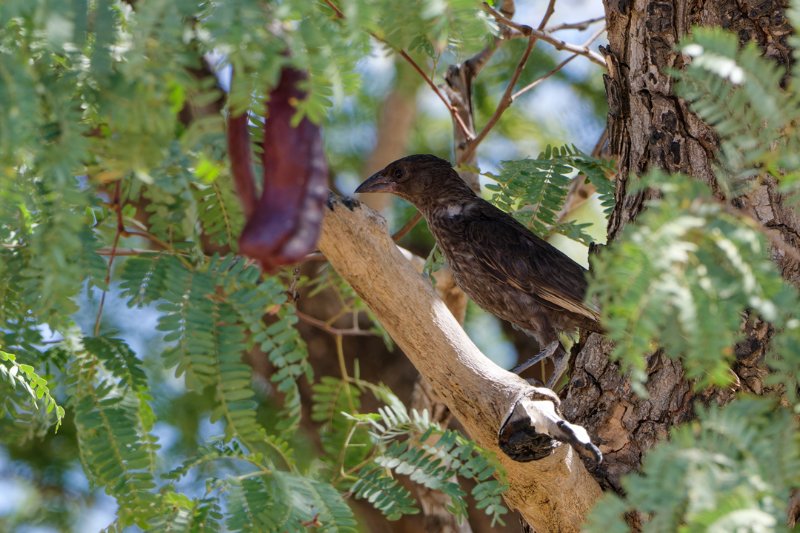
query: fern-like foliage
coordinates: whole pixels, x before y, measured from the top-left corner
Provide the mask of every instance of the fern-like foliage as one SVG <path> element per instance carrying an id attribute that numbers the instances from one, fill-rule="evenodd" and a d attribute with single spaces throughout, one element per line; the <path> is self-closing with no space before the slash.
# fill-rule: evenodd
<path id="1" fill-rule="evenodd" d="M 406 515 L 411 515 L 419 513 L 416 501 L 409 491 L 399 483 L 398 479 L 385 469 L 379 466 L 365 466 L 358 473 L 358 479 L 352 486 L 351 491 L 355 497 L 367 501 L 386 516 L 387 520 L 397 520 Z"/>
<path id="2" fill-rule="evenodd" d="M 227 525 L 231 531 L 272 531 L 303 532 L 312 527 L 320 531 L 333 532 L 356 532 L 356 523 L 351 510 L 338 491 L 326 483 L 287 473 L 276 472 L 270 475 L 244 479 L 231 485 L 227 503 L 233 511 Z"/>
<path id="3" fill-rule="evenodd" d="M 324 376 L 313 386 L 312 409 L 311 416 L 312 420 L 321 424 L 320 436 L 323 448 L 326 453 L 326 460 L 335 465 L 337 469 L 343 468 L 347 470 L 361 463 L 366 457 L 372 448 L 369 444 L 369 436 L 364 426 L 357 426 L 356 422 L 344 413 L 358 413 L 361 409 L 361 390 L 355 385 L 344 379 L 338 379 L 331 376 Z"/>
<path id="4" fill-rule="evenodd" d="M 546 236 L 554 232 L 562 233 L 571 238 L 588 244 L 591 240 L 580 225 L 559 221 L 559 214 L 563 207 L 573 179 L 579 171 L 597 188 L 601 201 L 607 212 L 613 205 L 613 185 L 609 179 L 612 169 L 610 163 L 588 156 L 573 146 L 553 147 L 548 146 L 537 158 L 502 162 L 499 175 L 486 174 L 498 183 L 485 186 L 493 193 L 491 201 L 500 208 L 511 213 L 530 230 L 541 236 Z"/>
<path id="5" fill-rule="evenodd" d="M 223 258 L 214 258 L 200 269 L 190 270 L 177 261 L 168 265 L 163 302 L 158 308 L 163 312 L 157 328 L 166 332 L 165 340 L 175 344 L 166 353 L 168 365 L 176 365 L 178 375 L 184 374 L 188 388 L 201 392 L 209 386 L 213 390 L 216 406 L 212 414 L 212 420 L 223 419 L 230 438 L 236 437 L 246 444 L 251 451 L 265 451 L 271 446 L 281 454 L 287 453 L 283 439 L 270 439 L 256 417 L 256 406 L 251 380 L 252 370 L 241 361 L 247 346 L 247 325 L 254 327 L 253 311 L 266 312 L 268 300 L 263 300 L 265 284 L 256 284 L 260 276 L 256 267 L 245 267 L 243 260 L 231 255 Z M 251 297 L 263 297 L 254 306 Z M 229 298 L 221 298 L 219 293 L 227 294 Z"/>
<path id="6" fill-rule="evenodd" d="M 159 299 L 164 292 L 167 274 L 172 269 L 180 268 L 176 258 L 167 254 L 160 254 L 149 257 L 134 257 L 126 260 L 120 274 L 121 280 L 120 287 L 121 295 L 130 307 L 149 305 Z"/>
<path id="7" fill-rule="evenodd" d="M 724 531 L 781 530 L 786 519 L 786 505 L 792 489 L 800 484 L 800 446 L 797 423 L 788 411 L 777 408 L 772 399 L 743 398 L 723 408 L 715 407 L 699 410 L 699 421 L 681 426 L 672 431 L 670 439 L 650 451 L 645 458 L 641 473 L 624 478 L 625 498 L 607 494 L 592 513 L 588 528 L 591 532 L 628 531 L 621 513 L 634 509 L 644 513 L 646 531 Z"/>
<path id="8" fill-rule="evenodd" d="M 119 342 L 99 342 L 90 340 L 87 348 L 80 339 L 72 339 L 70 348 L 74 358 L 69 368 L 70 407 L 73 412 L 83 466 L 93 482 L 100 485 L 120 502 L 119 521 L 122 526 L 136 524 L 142 526 L 160 511 L 160 502 L 155 492 L 155 453 L 158 447 L 154 436 L 149 433 L 153 418 L 147 418 L 150 412 L 136 391 L 140 373 L 133 361 L 121 361 L 131 352 Z M 113 370 L 121 371 L 126 376 L 119 380 Z"/>
<path id="9" fill-rule="evenodd" d="M 681 41 L 681 50 L 692 59 L 686 70 L 675 73 L 680 81 L 676 89 L 690 104 L 693 111 L 715 128 L 720 138 L 719 164 L 716 181 L 729 193 L 740 194 L 758 173 L 767 172 L 793 186 L 800 171 L 799 142 L 793 133 L 800 114 L 797 86 L 781 89 L 781 82 L 786 72 L 773 61 L 763 58 L 760 49 L 753 42 L 739 48 L 737 35 L 715 28 L 696 28 L 691 37 Z M 800 18 L 794 18 L 793 23 L 800 23 Z"/>
<path id="10" fill-rule="evenodd" d="M 617 243 L 593 262 L 591 293 L 600 299 L 605 327 L 615 346 L 612 356 L 623 361 L 639 391 L 646 378 L 646 357 L 660 345 L 670 357 L 682 357 L 689 377 L 697 379 L 699 385 L 724 384 L 730 379 L 729 365 L 733 358 L 732 346 L 743 336 L 740 329 L 741 313 L 749 308 L 777 325 L 785 324 L 791 309 L 797 309 L 797 293 L 785 284 L 768 258 L 767 243 L 759 230 L 740 218 L 727 213 L 724 206 L 714 201 L 705 185 L 685 177 L 673 176 L 668 179 L 659 173 L 653 173 L 642 180 L 643 186 L 657 187 L 664 191 L 663 197 L 650 203 L 637 224 L 627 226 Z"/>
<path id="11" fill-rule="evenodd" d="M 197 206 L 199 220 L 202 225 L 203 233 L 212 243 L 220 245 L 229 245 L 234 252 L 238 245 L 238 237 L 244 225 L 244 219 L 239 201 L 235 194 L 232 181 L 227 175 L 224 179 L 215 179 L 207 184 L 197 184 L 193 190 Z"/>
<path id="12" fill-rule="evenodd" d="M 460 0 L 430 4 L 418 0 L 414 0 L 402 6 L 387 0 L 382 0 L 376 3 L 364 1 L 354 2 L 355 6 L 350 8 L 351 12 L 357 10 L 363 13 L 369 13 L 374 5 L 380 5 L 380 16 L 369 19 L 369 27 L 394 47 L 421 52 L 430 57 L 435 57 L 447 48 L 456 52 L 463 47 L 468 50 L 482 48 L 494 29 L 493 25 L 477 4 L 468 0 Z"/>
<path id="13" fill-rule="evenodd" d="M 219 503 L 214 499 L 192 499 L 180 493 L 174 492 L 169 492 L 163 495 L 163 500 L 168 512 L 159 515 L 149 522 L 148 529 L 154 531 L 166 531 L 178 533 L 213 533 L 223 530 L 221 522 L 223 515 Z"/>
<path id="14" fill-rule="evenodd" d="M 51 394 L 47 380 L 40 376 L 31 365 L 17 362 L 15 355 L 0 350 L 0 386 L 4 391 L 0 400 L 0 417 L 11 419 L 16 426 L 27 426 L 26 436 L 40 435 L 54 423 L 56 431 L 60 426 L 65 413 L 64 408 L 58 404 Z M 41 417 L 37 416 L 42 409 L 46 415 L 43 425 L 37 422 Z"/>
<path id="15" fill-rule="evenodd" d="M 391 520 L 405 514 L 417 512 L 407 491 L 396 483 L 391 474 L 408 476 L 411 481 L 441 492 L 450 497 L 450 511 L 463 520 L 466 516 L 466 494 L 457 481 L 458 476 L 476 482 L 472 495 L 478 507 L 491 517 L 493 523 L 503 523 L 502 517 L 507 511 L 500 498 L 506 487 L 505 476 L 496 460 L 488 453 L 456 431 L 443 429 L 431 421 L 427 412 L 408 411 L 402 403 L 390 395 L 385 395 L 389 403 L 375 414 L 349 415 L 354 420 L 368 427 L 375 446 L 371 461 L 362 467 L 351 490 L 355 496 L 369 500 Z"/>

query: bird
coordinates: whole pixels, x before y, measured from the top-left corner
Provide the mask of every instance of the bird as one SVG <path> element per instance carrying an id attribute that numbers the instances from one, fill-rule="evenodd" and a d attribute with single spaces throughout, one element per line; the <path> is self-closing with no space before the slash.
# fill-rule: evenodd
<path id="1" fill-rule="evenodd" d="M 429 154 L 415 154 L 396 160 L 371 176 L 358 186 L 356 193 L 391 193 L 410 202 L 420 211 L 451 269 L 456 284 L 480 307 L 537 339 L 541 352 L 511 371 L 519 373 L 549 356 L 554 359 L 555 371 L 546 384 L 552 389 L 566 370 L 568 358 L 559 340 L 559 333 L 571 333 L 578 329 L 602 333 L 598 309 L 584 301 L 587 289 L 587 270 L 550 244 L 534 234 L 512 216 L 477 195 L 463 180 L 448 161 Z"/>

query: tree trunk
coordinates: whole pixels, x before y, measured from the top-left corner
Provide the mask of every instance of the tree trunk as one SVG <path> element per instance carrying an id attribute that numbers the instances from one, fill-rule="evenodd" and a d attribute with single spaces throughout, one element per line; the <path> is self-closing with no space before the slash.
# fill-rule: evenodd
<path id="1" fill-rule="evenodd" d="M 766 56 L 785 66 L 791 61 L 791 51 L 786 41 L 791 30 L 784 16 L 785 3 L 768 0 L 722 0 L 714 3 L 697 0 L 661 1 L 636 0 L 605 0 L 609 45 L 605 51 L 610 70 L 605 80 L 609 105 L 608 126 L 611 155 L 617 161 L 616 192 L 617 203 L 609 223 L 608 236 L 611 246 L 627 223 L 634 220 L 643 209 L 647 193 L 627 194 L 628 184 L 650 169 L 660 168 L 670 172 L 681 172 L 707 183 L 719 198 L 729 201 L 778 233 L 787 245 L 800 251 L 800 218 L 785 205 L 773 179 L 764 179 L 748 194 L 733 200 L 725 199 L 713 176 L 712 161 L 718 145 L 715 133 L 687 109 L 687 104 L 673 94 L 673 81 L 666 70 L 683 67 L 683 57 L 675 51 L 675 45 L 695 25 L 720 26 L 738 34 L 741 44 L 755 39 Z M 773 330 L 766 324 L 750 317 L 742 326 L 748 337 L 736 346 L 736 362 L 733 369 L 739 379 L 733 387 L 694 393 L 679 363 L 656 353 L 649 358 L 648 400 L 636 397 L 627 378 L 621 375 L 618 365 L 609 361 L 612 344 L 596 334 L 588 338 L 577 355 L 563 406 L 567 418 L 586 427 L 599 443 L 606 460 L 593 474 L 604 487 L 620 490 L 619 477 L 640 466 L 643 453 L 666 436 L 671 427 L 693 417 L 694 403 L 727 403 L 740 389 L 758 394 L 766 393 L 764 355 Z M 800 285 L 800 265 L 780 250 L 773 248 L 772 255 L 787 280 Z"/>

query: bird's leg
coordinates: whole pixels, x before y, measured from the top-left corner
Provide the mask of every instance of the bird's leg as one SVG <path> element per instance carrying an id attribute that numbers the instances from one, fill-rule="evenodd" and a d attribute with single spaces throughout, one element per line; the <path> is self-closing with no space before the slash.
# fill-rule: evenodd
<path id="1" fill-rule="evenodd" d="M 547 381 L 546 387 L 554 390 L 554 388 L 558 383 L 561 378 L 568 369 L 570 360 L 569 353 L 559 342 L 558 348 L 560 352 L 553 356 L 553 360 L 554 368 L 553 372 Z"/>
<path id="2" fill-rule="evenodd" d="M 558 340 L 554 340 L 543 348 L 538 354 L 510 370 L 515 374 L 519 374 L 543 360 L 554 355 L 560 346 L 560 342 Z M 562 374 L 564 369 L 563 368 L 561 372 Z"/>

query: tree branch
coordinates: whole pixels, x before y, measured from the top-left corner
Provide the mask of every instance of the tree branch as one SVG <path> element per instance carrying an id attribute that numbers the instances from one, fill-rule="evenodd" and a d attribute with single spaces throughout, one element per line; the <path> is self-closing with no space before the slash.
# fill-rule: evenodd
<path id="1" fill-rule="evenodd" d="M 433 289 L 404 257 L 387 233 L 385 221 L 368 208 L 334 199 L 326 212 L 319 247 L 331 264 L 364 300 L 412 362 L 479 445 L 496 453 L 507 472 L 510 487 L 505 498 L 538 531 L 578 531 L 587 513 L 601 493 L 599 486 L 589 474 L 575 451 L 569 446 L 557 443 L 552 453 L 541 460 L 524 463 L 515 462 L 499 449 L 498 440 L 501 424 L 512 413 L 546 404 L 550 409 L 535 416 L 537 420 L 552 420 L 552 410 L 559 400 L 552 391 L 533 387 L 519 377 L 498 367 L 483 355 L 468 337 Z"/>
<path id="2" fill-rule="evenodd" d="M 578 22 L 568 23 L 562 23 L 545 29 L 546 32 L 551 33 L 558 31 L 565 30 L 586 30 L 591 25 L 605 20 L 605 15 L 597 17 Z"/>
<path id="3" fill-rule="evenodd" d="M 545 80 L 561 70 L 565 66 L 579 55 L 578 53 L 573 53 L 573 54 L 560 63 L 548 72 L 535 80 L 515 93 L 511 97 L 511 103 L 524 93 L 532 89 Z M 581 47 L 587 49 L 589 45 L 593 42 L 605 31 L 605 26 L 594 33 Z"/>
<path id="4" fill-rule="evenodd" d="M 386 45 L 402 57 L 420 75 L 446 107 L 451 114 L 454 120 L 462 130 L 462 131 L 470 140 L 472 137 L 467 127 L 458 115 L 456 109 L 445 97 L 433 81 L 407 52 L 402 49 L 395 49 L 382 38 L 373 32 L 369 32 L 371 36 L 380 42 Z M 336 19 L 344 19 L 346 15 L 330 0 L 323 0 L 334 12 Z"/>
<path id="5" fill-rule="evenodd" d="M 591 61 L 605 68 L 607 66 L 605 61 L 601 55 L 587 48 L 569 43 L 551 35 L 546 31 L 541 28 L 534 29 L 529 26 L 512 21 L 501 13 L 491 7 L 488 3 L 484 2 L 483 9 L 500 23 L 505 25 L 530 38 L 534 37 L 550 44 L 558 50 L 567 50 L 587 58 Z M 549 18 L 542 20 L 546 23 Z"/>

